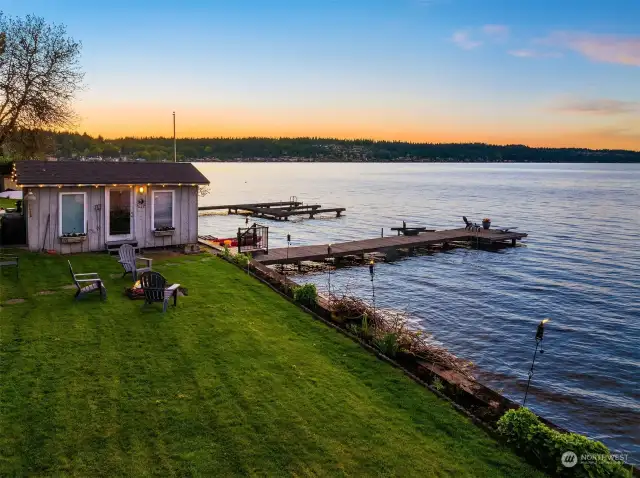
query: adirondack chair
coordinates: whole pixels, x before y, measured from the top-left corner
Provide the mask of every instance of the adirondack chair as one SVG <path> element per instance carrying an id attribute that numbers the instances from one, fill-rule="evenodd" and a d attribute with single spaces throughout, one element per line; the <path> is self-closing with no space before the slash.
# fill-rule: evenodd
<path id="1" fill-rule="evenodd" d="M 143 273 L 140 279 L 142 289 L 143 289 L 145 301 L 143 308 L 147 305 L 156 302 L 163 302 L 163 313 L 166 312 L 169 300 L 173 297 L 174 301 L 174 308 L 177 304 L 178 288 L 181 284 L 174 284 L 168 287 L 166 285 L 166 279 L 160 274 L 156 272 L 148 271 Z"/>
<path id="2" fill-rule="evenodd" d="M 74 298 L 76 300 L 89 293 L 96 291 L 100 291 L 101 300 L 106 300 L 107 294 L 106 288 L 97 273 L 89 273 L 75 274 L 73 271 L 72 266 L 70 261 L 68 261 L 70 273 L 77 288 L 77 291 Z"/>
<path id="3" fill-rule="evenodd" d="M 19 257 L 17 256 L 0 254 L 0 272 L 3 267 L 15 267 L 15 276 L 17 280 L 19 277 Z"/>
<path id="4" fill-rule="evenodd" d="M 134 282 L 138 280 L 138 274 L 153 270 L 152 269 L 152 259 L 135 256 L 135 249 L 129 244 L 123 244 L 119 249 L 119 262 L 123 267 L 125 271 L 122 277 L 131 272 Z M 143 266 L 138 268 L 137 261 L 143 261 L 147 263 Z"/>
<path id="5" fill-rule="evenodd" d="M 465 223 L 465 230 L 469 230 L 473 231 L 480 230 L 481 226 L 476 223 L 469 222 L 466 216 L 462 216 L 462 218 Z"/>

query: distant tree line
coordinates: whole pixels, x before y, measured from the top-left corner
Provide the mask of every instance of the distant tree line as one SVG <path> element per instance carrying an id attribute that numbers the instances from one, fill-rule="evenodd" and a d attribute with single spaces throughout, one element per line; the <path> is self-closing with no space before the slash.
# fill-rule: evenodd
<path id="1" fill-rule="evenodd" d="M 418 143 L 395 141 L 378 141 L 362 139 L 349 140 L 317 137 L 279 138 L 248 137 L 244 138 L 189 138 L 177 140 L 177 160 L 207 161 L 260 160 L 278 161 L 297 160 L 363 162 L 409 161 L 422 162 L 436 161 L 469 162 L 640 162 L 640 152 L 621 150 L 594 150 L 578 148 L 534 148 L 521 145 L 493 145 L 481 143 Z M 22 158 L 52 156 L 62 159 L 76 159 L 93 157 L 139 159 L 154 161 L 173 160 L 173 139 L 160 137 L 129 137 L 107 140 L 101 136 L 93 137 L 89 135 L 70 132 L 23 131 L 22 134 L 29 137 L 29 144 L 38 146 L 22 152 Z"/>

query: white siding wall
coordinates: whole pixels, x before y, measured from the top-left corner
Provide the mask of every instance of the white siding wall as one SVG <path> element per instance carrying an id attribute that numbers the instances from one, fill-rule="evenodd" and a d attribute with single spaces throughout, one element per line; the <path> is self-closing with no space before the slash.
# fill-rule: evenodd
<path id="1" fill-rule="evenodd" d="M 105 187 L 60 187 L 31 188 L 37 199 L 26 205 L 25 210 L 27 221 L 28 246 L 30 250 L 39 251 L 44 246 L 44 250 L 53 250 L 63 254 L 104 250 L 106 241 L 105 208 Z M 144 194 L 136 193 L 134 204 L 134 237 L 138 242 L 139 247 L 146 248 L 179 245 L 197 242 L 198 213 L 197 209 L 198 199 L 197 186 L 169 186 L 165 188 L 157 187 L 158 190 L 174 189 L 174 225 L 176 229 L 173 236 L 155 237 L 153 231 L 152 209 L 151 205 L 153 186 L 146 188 Z M 61 245 L 59 237 L 59 216 L 58 212 L 60 192 L 87 192 L 88 236 L 86 242 Z M 139 198 L 145 198 L 144 207 L 138 207 Z M 22 189 L 26 197 L 29 187 Z M 32 208 L 29 216 L 28 207 Z"/>

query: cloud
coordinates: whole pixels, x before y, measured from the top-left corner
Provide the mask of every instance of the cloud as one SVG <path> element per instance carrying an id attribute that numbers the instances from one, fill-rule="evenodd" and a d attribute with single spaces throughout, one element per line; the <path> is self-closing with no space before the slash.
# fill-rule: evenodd
<path id="1" fill-rule="evenodd" d="M 482 46 L 486 41 L 499 42 L 505 42 L 508 38 L 510 30 L 508 26 L 497 24 L 486 24 L 480 28 L 456 30 L 450 39 L 461 48 L 467 50 L 471 50 Z"/>
<path id="2" fill-rule="evenodd" d="M 600 35 L 576 32 L 556 31 L 551 34 L 546 38 L 537 41 L 537 43 L 565 48 L 572 50 L 594 61 L 627 65 L 634 66 L 640 66 L 640 36 Z"/>
<path id="3" fill-rule="evenodd" d="M 561 58 L 563 53 L 551 51 L 547 52 L 534 49 L 518 49 L 514 50 L 509 50 L 508 53 L 510 55 L 521 58 Z"/>
<path id="4" fill-rule="evenodd" d="M 634 101 L 626 101 L 611 99 L 571 99 L 562 101 L 553 108 L 554 111 L 577 114 L 606 115 L 617 115 L 633 113 L 640 113 L 640 102 Z"/>
<path id="5" fill-rule="evenodd" d="M 502 42 L 507 40 L 509 36 L 510 31 L 509 27 L 505 25 L 495 24 L 487 24 L 482 27 L 482 32 L 487 36 L 493 40 Z"/>
<path id="6" fill-rule="evenodd" d="M 484 43 L 481 41 L 475 40 L 471 38 L 471 33 L 467 30 L 458 30 L 452 35 L 451 40 L 452 41 L 461 48 L 467 50 L 471 50 L 476 48 L 482 45 Z"/>

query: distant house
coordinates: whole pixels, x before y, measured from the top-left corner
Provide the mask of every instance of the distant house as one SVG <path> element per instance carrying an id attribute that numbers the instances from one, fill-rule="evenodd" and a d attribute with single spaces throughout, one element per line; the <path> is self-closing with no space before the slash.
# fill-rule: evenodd
<path id="1" fill-rule="evenodd" d="M 60 253 L 99 251 L 127 243 L 147 248 L 197 243 L 198 227 L 198 186 L 210 184 L 205 176 L 189 163 L 87 162 L 69 161 L 65 162 L 21 161 L 15 163 L 16 184 L 22 188 L 25 201 L 24 214 L 26 218 L 27 244 L 30 250 L 54 250 Z"/>

